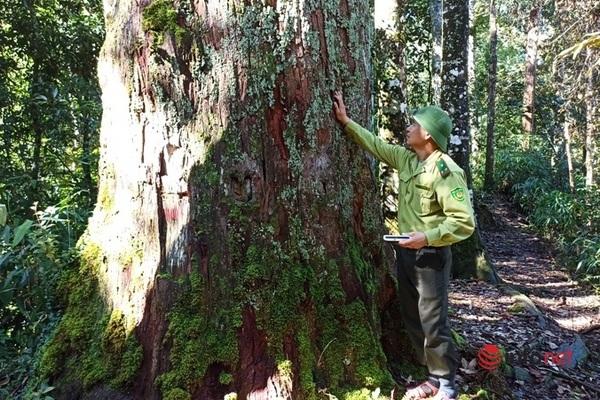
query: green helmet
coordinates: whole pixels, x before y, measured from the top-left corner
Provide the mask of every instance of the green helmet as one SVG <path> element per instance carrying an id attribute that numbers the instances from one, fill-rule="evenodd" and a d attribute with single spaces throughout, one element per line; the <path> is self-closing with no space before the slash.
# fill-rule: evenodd
<path id="1" fill-rule="evenodd" d="M 452 121 L 447 113 L 439 107 L 435 106 L 427 106 L 414 111 L 412 116 L 431 136 L 434 141 L 443 152 L 447 151 L 448 140 L 453 127 Z"/>

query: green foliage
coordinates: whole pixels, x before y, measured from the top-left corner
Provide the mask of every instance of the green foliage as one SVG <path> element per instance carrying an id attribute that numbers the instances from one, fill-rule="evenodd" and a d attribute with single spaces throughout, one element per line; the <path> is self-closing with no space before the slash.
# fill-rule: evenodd
<path id="1" fill-rule="evenodd" d="M 563 172 L 552 167 L 544 153 L 536 150 L 526 151 L 505 149 L 498 153 L 497 180 L 501 188 L 512 193 L 514 199 L 528 216 L 530 222 L 537 231 L 549 237 L 560 247 L 565 262 L 586 280 L 600 284 L 600 192 L 597 186 L 587 187 L 580 182 L 573 192 L 564 187 L 556 187 L 556 182 Z"/>
<path id="2" fill-rule="evenodd" d="M 34 219 L 4 226 L 0 233 L 0 374 L 8 383 L 0 388 L 0 397 L 12 392 L 21 394 L 22 382 L 31 381 L 29 385 L 30 397 L 35 391 L 42 399 L 52 390 L 41 380 L 36 380 L 32 372 L 42 345 L 49 337 L 59 318 L 56 307 L 62 300 L 60 292 L 61 282 L 75 264 L 76 254 L 73 244 L 73 237 L 82 229 L 81 216 L 74 212 L 71 205 L 66 202 L 57 206 L 49 207 L 44 210 L 34 210 Z"/>
<path id="3" fill-rule="evenodd" d="M 100 97 L 96 76 L 96 57 L 99 51 L 103 35 L 102 2 L 86 0 L 58 2 L 52 0 L 40 0 L 35 2 L 5 1 L 0 11 L 0 113 L 0 143 L 2 162 L 0 166 L 0 203 L 5 203 L 12 216 L 31 216 L 29 209 L 36 200 L 45 205 L 56 204 L 68 197 L 74 198 L 85 208 L 89 208 L 94 201 L 98 151 L 98 132 L 101 110 Z"/>

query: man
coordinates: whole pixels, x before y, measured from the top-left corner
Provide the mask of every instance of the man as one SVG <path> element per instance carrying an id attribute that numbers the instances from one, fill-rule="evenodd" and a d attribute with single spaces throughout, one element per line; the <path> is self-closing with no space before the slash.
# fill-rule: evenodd
<path id="1" fill-rule="evenodd" d="M 336 118 L 345 131 L 354 141 L 381 161 L 399 171 L 398 226 L 400 232 L 406 232 L 410 238 L 398 242 L 395 248 L 399 290 L 403 318 L 406 329 L 420 363 L 428 367 L 429 378 L 417 386 L 407 390 L 404 399 L 418 399 L 432 397 L 436 400 L 450 400 L 456 398 L 455 375 L 458 364 L 458 355 L 451 336 L 447 315 L 448 303 L 448 287 L 452 258 L 449 245 L 468 238 L 474 232 L 474 218 L 463 170 L 446 154 L 448 139 L 453 125 L 447 113 L 438 107 L 432 106 L 422 108 L 413 114 L 414 123 L 407 128 L 406 142 L 412 151 L 401 146 L 388 143 L 371 133 L 349 118 L 340 91 L 334 94 L 334 109 Z"/>

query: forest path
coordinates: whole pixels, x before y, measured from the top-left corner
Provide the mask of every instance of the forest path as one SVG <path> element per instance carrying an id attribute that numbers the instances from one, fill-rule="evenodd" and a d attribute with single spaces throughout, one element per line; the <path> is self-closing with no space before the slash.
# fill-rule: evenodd
<path id="1" fill-rule="evenodd" d="M 557 256 L 551 244 L 535 235 L 529 228 L 525 219 L 505 197 L 487 198 L 482 205 L 482 213 L 490 213 L 482 219 L 482 236 L 490 258 L 503 282 L 499 286 L 472 280 L 451 280 L 449 300 L 451 327 L 467 341 L 461 353 L 463 366 L 458 372 L 458 380 L 465 393 L 476 393 L 479 388 L 484 388 L 495 398 L 536 399 L 600 399 L 600 296 L 590 287 L 571 279 L 570 273 L 558 264 Z M 512 373 L 505 373 L 506 379 L 502 379 L 479 368 L 472 368 L 480 348 L 487 343 L 501 346 L 506 350 L 508 363 L 512 367 Z M 552 359 L 559 365 L 569 354 L 570 349 L 574 361 L 587 352 L 586 359 L 573 368 L 551 365 Z M 471 362 L 471 367 L 464 365 Z"/>

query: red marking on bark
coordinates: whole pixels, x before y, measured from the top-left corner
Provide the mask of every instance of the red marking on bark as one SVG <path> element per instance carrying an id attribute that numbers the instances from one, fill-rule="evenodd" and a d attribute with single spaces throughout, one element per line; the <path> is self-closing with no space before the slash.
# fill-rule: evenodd
<path id="1" fill-rule="evenodd" d="M 178 208 L 168 208 L 164 210 L 165 218 L 168 222 L 172 222 L 178 219 L 179 219 L 180 213 L 180 209 Z"/>
<path id="2" fill-rule="evenodd" d="M 273 360 L 267 355 L 267 342 L 265 332 L 261 331 L 257 328 L 255 310 L 249 306 L 243 310 L 242 316 L 243 322 L 238 337 L 240 354 L 239 355 L 239 368 L 234 381 L 239 382 L 238 395 L 240 399 L 246 399 L 251 392 L 259 392 L 266 387 L 268 378 L 274 373 L 276 368 Z"/>
<path id="3" fill-rule="evenodd" d="M 289 158 L 289 153 L 283 138 L 283 132 L 285 128 L 285 120 L 284 122 L 285 113 L 281 98 L 280 84 L 281 82 L 281 74 L 276 80 L 274 91 L 274 97 L 275 101 L 273 107 L 267 110 L 267 128 L 268 132 L 272 137 L 279 151 L 281 159 L 287 161 Z"/>

